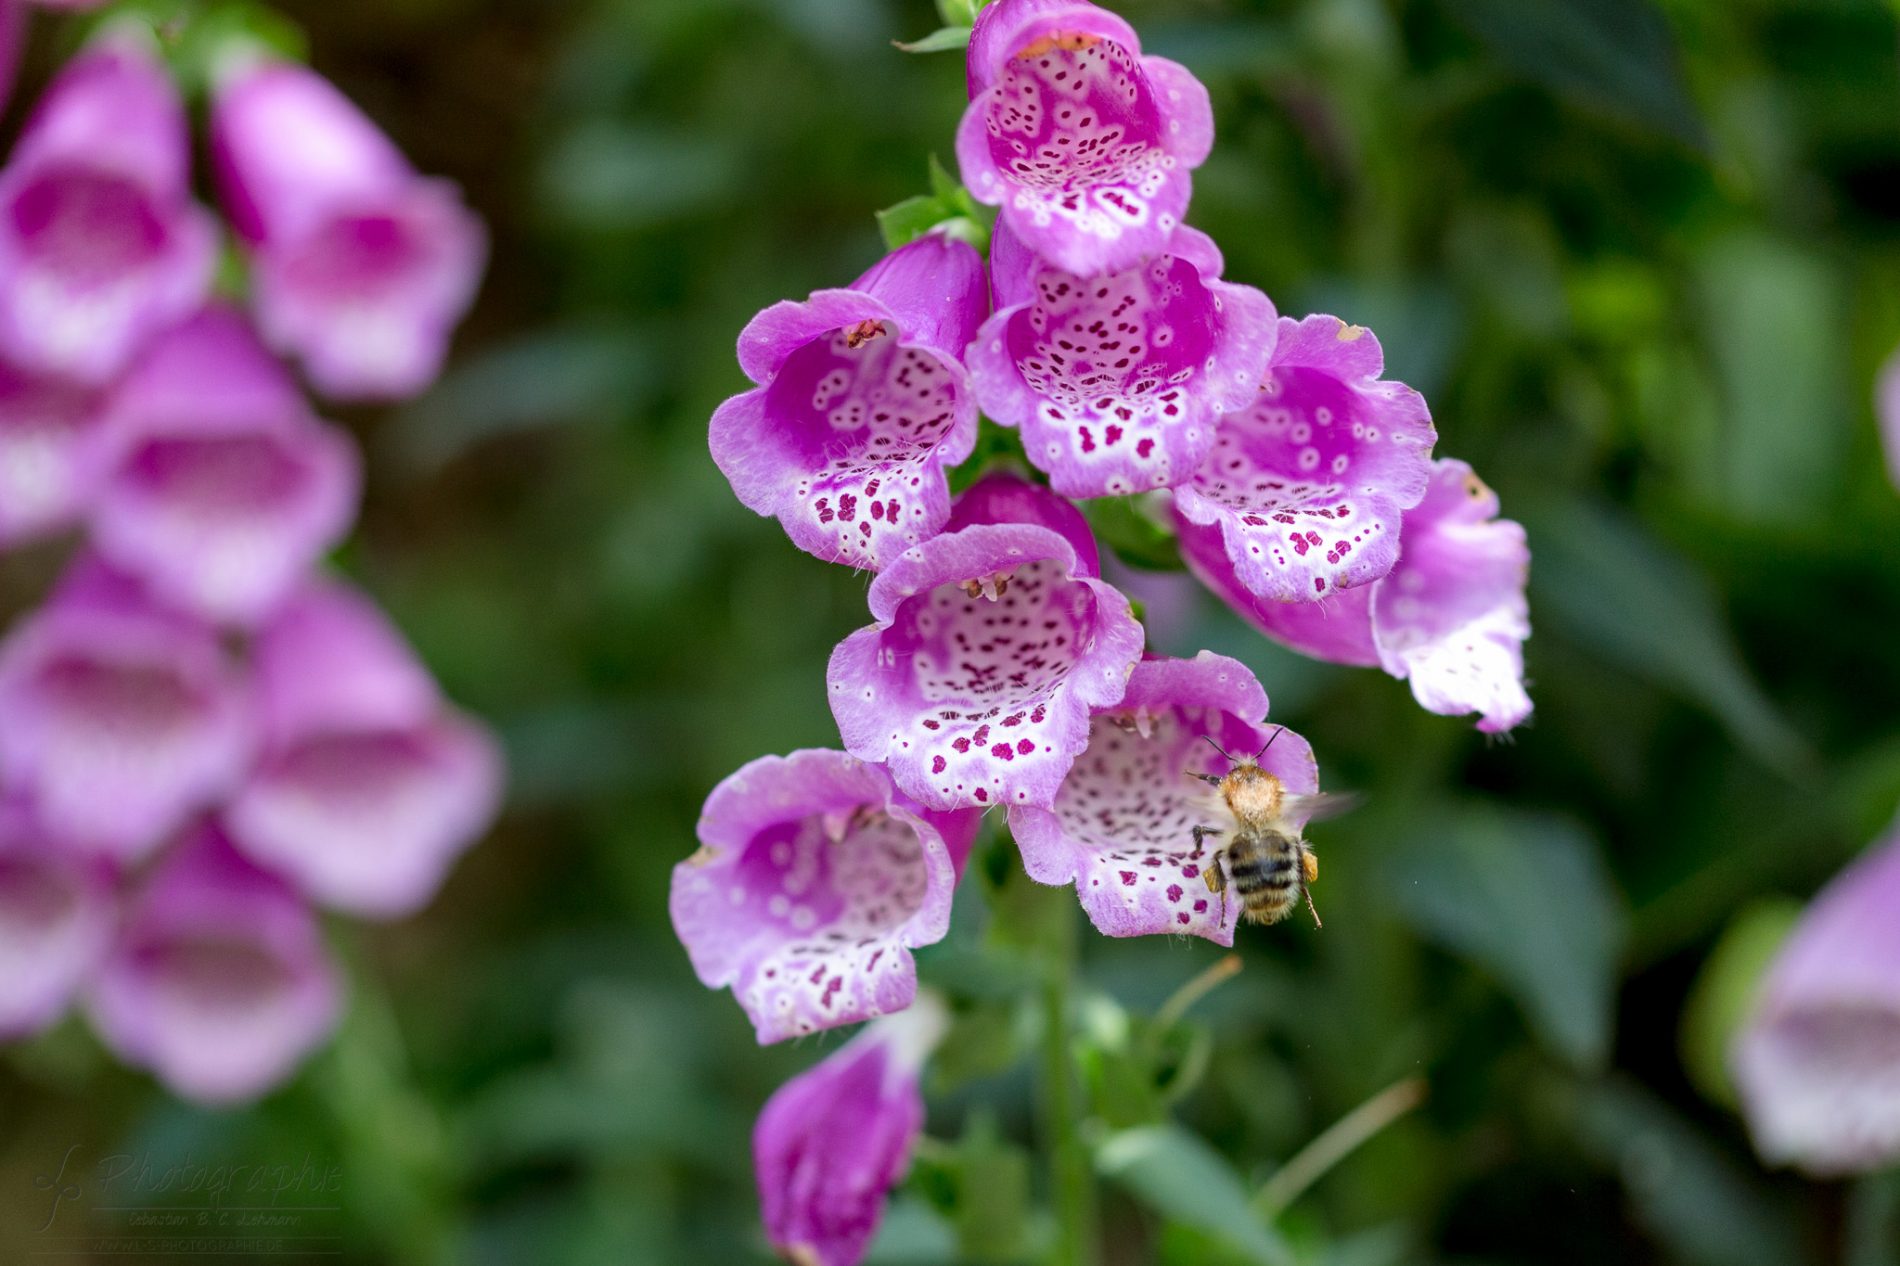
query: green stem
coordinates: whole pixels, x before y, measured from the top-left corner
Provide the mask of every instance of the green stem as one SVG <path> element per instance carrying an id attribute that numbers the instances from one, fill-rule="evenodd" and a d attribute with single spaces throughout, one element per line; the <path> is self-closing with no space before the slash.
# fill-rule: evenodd
<path id="1" fill-rule="evenodd" d="M 1392 1085 L 1348 1113 L 1296 1154 L 1267 1181 L 1254 1202 L 1268 1220 L 1277 1220 L 1278 1216 L 1339 1162 L 1400 1117 L 1417 1107 L 1425 1098 L 1426 1084 L 1423 1078 L 1411 1077 Z"/>
<path id="2" fill-rule="evenodd" d="M 1055 1266 L 1094 1266 L 1099 1259 L 1096 1240 L 1096 1200 L 1092 1163 L 1082 1133 L 1071 1044 L 1071 1013 L 1069 991 L 1077 950 L 1073 912 L 1070 908 L 1060 935 L 1060 953 L 1050 955 L 1044 988 L 1044 1022 L 1042 1039 L 1041 1112 L 1045 1147 L 1049 1158 L 1051 1189 L 1058 1230 Z"/>

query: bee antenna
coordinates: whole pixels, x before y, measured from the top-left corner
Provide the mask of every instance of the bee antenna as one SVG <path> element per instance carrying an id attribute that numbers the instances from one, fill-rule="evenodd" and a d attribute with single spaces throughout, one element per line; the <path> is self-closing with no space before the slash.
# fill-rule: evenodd
<path id="1" fill-rule="evenodd" d="M 1263 757 L 1277 739 L 1285 730 L 1286 726 L 1279 726 L 1256 755 L 1254 759 L 1256 763 Z"/>
<path id="2" fill-rule="evenodd" d="M 1203 735 L 1204 740 L 1208 742 L 1222 757 L 1228 760 L 1230 764 L 1236 763 L 1233 758 L 1216 742 L 1212 736 Z"/>

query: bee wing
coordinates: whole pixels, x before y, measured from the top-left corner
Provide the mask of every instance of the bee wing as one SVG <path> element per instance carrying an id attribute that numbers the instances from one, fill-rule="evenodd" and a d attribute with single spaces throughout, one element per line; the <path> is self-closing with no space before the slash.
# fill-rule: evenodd
<path id="1" fill-rule="evenodd" d="M 1301 819 L 1307 822 L 1322 821 L 1342 815 L 1359 806 L 1365 798 L 1359 793 L 1330 793 L 1298 794 L 1288 793 L 1283 802 L 1283 811 L 1287 816 Z"/>

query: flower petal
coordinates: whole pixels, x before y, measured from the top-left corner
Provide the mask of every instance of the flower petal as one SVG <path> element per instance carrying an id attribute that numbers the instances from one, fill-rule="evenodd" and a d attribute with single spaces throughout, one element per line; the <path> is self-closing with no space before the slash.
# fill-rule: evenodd
<path id="1" fill-rule="evenodd" d="M 43 1030 L 59 1018 L 102 956 L 110 939 L 116 913 L 111 874 L 102 862 L 75 854 L 47 836 L 20 805 L 0 805 L 0 1042 Z"/>

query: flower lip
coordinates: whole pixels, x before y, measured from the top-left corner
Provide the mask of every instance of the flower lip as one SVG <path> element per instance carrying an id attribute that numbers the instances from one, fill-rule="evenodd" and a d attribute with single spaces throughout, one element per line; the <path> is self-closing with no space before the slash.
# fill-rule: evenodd
<path id="1" fill-rule="evenodd" d="M 102 860 L 83 856 L 49 837 L 21 803 L 0 803 L 0 965 L 0 1042 L 45 1029 L 64 1013 L 70 1000 L 104 953 L 112 932 L 114 908 L 111 870 Z"/>
<path id="2" fill-rule="evenodd" d="M 752 1021 L 763 1044 L 904 1009 L 917 990 L 911 949 L 939 941 L 948 927 L 951 895 L 977 825 L 976 814 L 935 814 L 922 809 L 896 790 L 883 770 L 836 751 L 809 750 L 755 760 L 722 782 L 708 799 L 699 824 L 700 851 L 674 868 L 670 914 L 701 980 L 710 988 L 730 987 Z"/>
<path id="3" fill-rule="evenodd" d="M 1383 356 L 1375 336 L 1327 315 L 1281 320 L 1277 345 L 1260 393 L 1248 406 L 1227 415 L 1210 453 L 1191 478 L 1176 488 L 1175 507 L 1187 522 L 1218 528 L 1240 585 L 1273 603 L 1308 602 L 1379 579 L 1397 563 L 1402 513 L 1419 504 L 1428 486 L 1434 430 L 1421 396 L 1401 384 L 1382 381 Z"/>
<path id="4" fill-rule="evenodd" d="M 99 393 L 77 383 L 28 371 L 0 359 L 0 547 L 55 530 L 77 518 L 90 500 L 95 482 L 101 401 Z"/>
<path id="5" fill-rule="evenodd" d="M 1203 234 L 1183 229 L 1180 253 L 1165 253 L 1118 272 L 1086 280 L 1036 258 L 999 229 L 994 268 L 996 293 L 1021 301 L 998 310 L 984 325 L 967 356 L 978 401 L 992 418 L 1021 431 L 1026 454 L 1059 492 L 1072 497 L 1123 495 L 1176 485 L 1192 476 L 1214 445 L 1222 416 L 1251 404 L 1267 374 L 1279 329 L 1272 302 L 1258 290 L 1218 280 L 1219 252 Z"/>
<path id="6" fill-rule="evenodd" d="M 1266 723 L 1267 696 L 1252 673 L 1236 661 L 1204 651 L 1192 660 L 1148 659 L 1137 665 L 1122 700 L 1091 718 L 1090 737 L 1050 808 L 1010 805 L 1009 823 L 1031 877 L 1042 883 L 1071 884 L 1095 926 L 1106 935 L 1185 934 L 1231 946 L 1241 907 L 1231 891 L 1225 904 L 1206 886 L 1206 876 L 1233 825 L 1232 815 L 1190 774 L 1225 775 L 1231 766 L 1205 737 L 1238 756 L 1261 752 L 1261 764 L 1295 794 L 1317 790 L 1317 772 L 1311 748 L 1301 736 Z M 1197 825 L 1221 833 L 1209 843 L 1194 839 Z"/>
<path id="7" fill-rule="evenodd" d="M 933 539 L 903 555 L 873 583 L 869 597 L 875 623 L 851 635 L 835 649 L 828 670 L 830 701 L 847 749 L 862 759 L 886 762 L 899 787 L 925 805 L 941 809 L 1049 802 L 1086 736 L 1089 709 L 1119 700 L 1144 639 L 1124 597 L 1100 580 L 1080 573 L 1074 546 L 1056 530 L 1028 523 L 978 524 Z"/>

